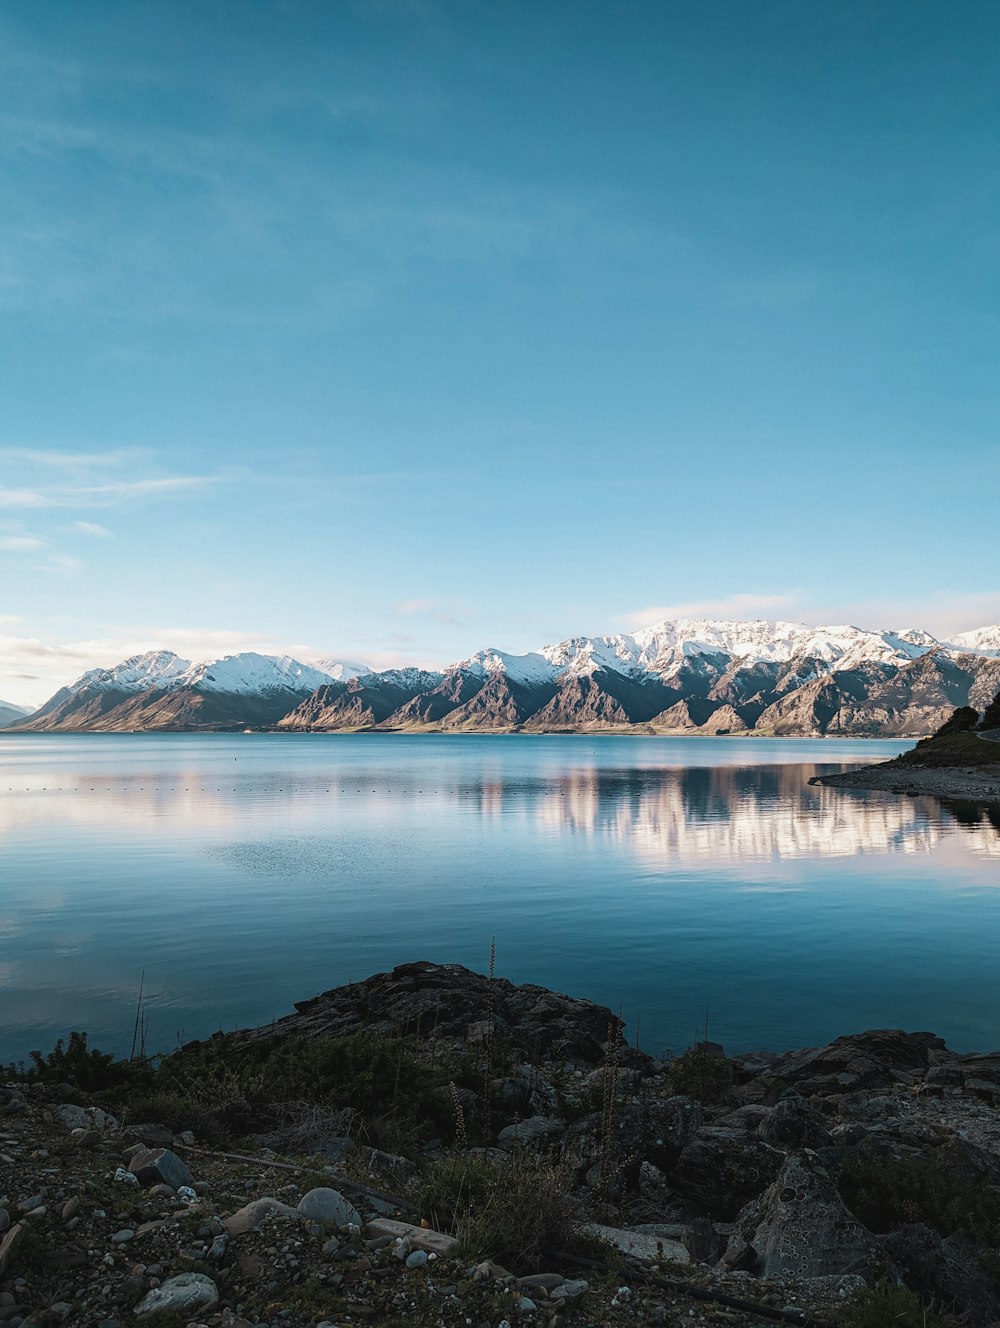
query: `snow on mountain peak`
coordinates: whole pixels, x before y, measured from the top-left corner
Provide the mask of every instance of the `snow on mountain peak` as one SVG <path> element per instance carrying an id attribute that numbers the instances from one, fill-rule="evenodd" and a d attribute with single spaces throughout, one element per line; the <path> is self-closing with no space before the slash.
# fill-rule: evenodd
<path id="1" fill-rule="evenodd" d="M 137 692 L 168 687 L 186 670 L 192 667 L 191 662 L 181 658 L 170 650 L 158 650 L 130 657 L 109 668 L 92 669 L 82 675 L 66 689 L 71 693 L 87 690 Z"/>
<path id="2" fill-rule="evenodd" d="M 516 655 L 493 648 L 486 648 L 454 666 L 481 676 L 504 676 L 513 682 L 529 685 L 551 682 L 558 673 L 547 658 L 539 652 L 531 652 L 521 655 Z"/>
<path id="3" fill-rule="evenodd" d="M 194 687 L 202 691 L 213 691 L 234 694 L 268 695 L 280 691 L 308 694 L 333 680 L 328 673 L 287 656 L 270 656 L 248 651 L 193 665 L 175 679 L 175 685 Z"/>
<path id="4" fill-rule="evenodd" d="M 961 633 L 953 637 L 947 644 L 949 648 L 968 653 L 974 653 L 994 657 L 1000 657 L 1000 623 Z"/>
<path id="5" fill-rule="evenodd" d="M 327 675 L 330 680 L 346 682 L 357 677 L 374 673 L 373 669 L 369 666 L 360 662 L 343 660 L 332 657 L 309 657 L 307 662 Z"/>

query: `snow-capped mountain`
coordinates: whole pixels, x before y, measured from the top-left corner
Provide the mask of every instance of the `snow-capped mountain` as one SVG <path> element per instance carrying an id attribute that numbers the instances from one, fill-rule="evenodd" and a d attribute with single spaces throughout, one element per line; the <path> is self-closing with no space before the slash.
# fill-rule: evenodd
<path id="1" fill-rule="evenodd" d="M 949 644 L 949 648 L 992 657 L 1000 657 L 1000 625 L 994 625 L 955 635 Z"/>
<path id="2" fill-rule="evenodd" d="M 354 661 L 348 661 L 326 657 L 307 658 L 307 662 L 335 681 L 348 681 L 353 678 L 374 672 L 369 665 Z"/>
<path id="3" fill-rule="evenodd" d="M 110 668 L 89 670 L 64 689 L 72 694 L 87 690 L 106 691 L 136 692 L 168 686 L 188 669 L 192 667 L 191 662 L 183 659 L 170 650 L 161 650 L 133 656 Z"/>
<path id="4" fill-rule="evenodd" d="M 172 679 L 171 686 L 194 688 L 203 691 L 242 695 L 268 696 L 278 692 L 293 692 L 308 694 L 333 680 L 332 674 L 285 656 L 276 657 L 250 652 L 245 652 L 202 663 L 192 664 Z"/>
<path id="5" fill-rule="evenodd" d="M 659 732 L 921 735 L 934 729 L 956 705 L 971 704 L 981 710 L 1000 686 L 1000 626 L 979 628 L 944 643 L 922 629 L 869 630 L 850 625 L 822 626 L 767 620 L 675 619 L 631 633 L 573 638 L 523 654 L 485 648 L 440 672 L 411 668 L 373 671 L 358 663 L 326 658 L 312 662 L 248 652 L 192 663 L 168 651 L 154 651 L 84 675 L 27 718 L 13 721 L 18 729 L 150 729 L 276 727 L 291 729 L 399 729 L 573 731 L 581 729 Z"/>

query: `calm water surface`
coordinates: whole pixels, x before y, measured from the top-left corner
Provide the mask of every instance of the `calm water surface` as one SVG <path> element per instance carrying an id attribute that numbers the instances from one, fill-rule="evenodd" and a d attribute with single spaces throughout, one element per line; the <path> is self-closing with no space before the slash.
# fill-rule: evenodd
<path id="1" fill-rule="evenodd" d="M 710 1035 L 734 1050 L 805 1045 L 872 1025 L 934 1029 L 960 1049 L 1000 1046 L 1000 832 L 979 809 L 887 795 L 809 788 L 809 775 L 896 753 L 908 744 L 852 741 L 370 735 L 5 737 L 0 733 L 0 1062 L 49 1044 L 72 1028 L 86 1028 L 97 1046 L 128 1049 L 140 973 L 144 969 L 152 1047 L 269 1019 L 319 991 L 417 957 L 485 969 L 495 934 L 498 972 L 618 1006 L 647 1049 L 685 1046 L 709 1015 Z"/>

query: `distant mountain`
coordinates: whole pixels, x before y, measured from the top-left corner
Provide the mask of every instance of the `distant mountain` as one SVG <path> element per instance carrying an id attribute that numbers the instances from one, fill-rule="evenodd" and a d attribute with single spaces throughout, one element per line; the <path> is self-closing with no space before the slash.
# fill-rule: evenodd
<path id="1" fill-rule="evenodd" d="M 27 709 L 10 702 L 0 701 L 0 729 L 4 728 L 24 718 L 31 712 Z"/>
<path id="2" fill-rule="evenodd" d="M 308 694 L 334 681 L 329 673 L 292 659 L 245 652 L 202 663 L 189 662 L 166 650 L 131 658 L 112 668 L 92 670 L 58 693 L 17 727 L 29 731 L 116 731 L 273 726 Z"/>
<path id="3" fill-rule="evenodd" d="M 488 647 L 438 673 L 412 668 L 377 672 L 355 663 L 326 659 L 314 664 L 248 652 L 196 664 L 163 650 L 135 657 L 108 669 L 91 670 L 24 720 L 14 720 L 19 731 L 111 731 L 274 727 L 286 730 L 356 731 L 360 730 L 697 733 L 708 734 L 919 736 L 932 732 L 958 704 L 982 708 L 1000 687 L 1000 626 L 981 628 L 944 642 L 919 629 L 871 631 L 852 626 L 821 626 L 765 620 L 668 619 L 637 633 L 573 638 L 520 656 Z"/>

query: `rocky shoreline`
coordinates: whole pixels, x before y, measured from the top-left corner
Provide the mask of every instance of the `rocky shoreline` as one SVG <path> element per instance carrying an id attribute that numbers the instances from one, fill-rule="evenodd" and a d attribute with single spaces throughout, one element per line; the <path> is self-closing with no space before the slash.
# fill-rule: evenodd
<path id="1" fill-rule="evenodd" d="M 416 963 L 319 995 L 274 1024 L 189 1045 L 143 1079 L 90 1093 L 58 1074 L 114 1067 L 79 1056 L 40 1058 L 33 1075 L 9 1074 L 0 1094 L 0 1325 L 202 1324 L 217 1328 L 376 1324 L 471 1328 L 686 1324 L 760 1328 L 761 1322 L 873 1324 L 990 1324 L 1000 1316 L 1000 1054 L 958 1055 L 931 1033 L 877 1030 L 839 1038 L 825 1047 L 732 1057 L 710 1042 L 660 1061 L 626 1044 L 621 1019 L 594 1003 L 447 965 Z M 361 1115 L 328 1110 L 343 1084 L 371 1087 L 386 1099 L 429 1103 L 432 1116 L 390 1151 L 381 1146 L 389 1101 Z M 278 1130 L 263 1084 L 276 1063 L 283 1083 L 305 1065 L 314 1087 Z M 359 1054 L 402 1048 L 394 1082 Z M 314 1067 L 340 1065 L 330 1082 Z M 551 1206 L 551 1230 L 537 1225 Z"/>
<path id="2" fill-rule="evenodd" d="M 815 776 L 809 780 L 809 784 L 840 788 L 883 791 L 910 796 L 931 796 L 956 801 L 967 801 L 1000 804 L 1000 764 L 994 767 L 936 767 L 900 766 L 890 762 L 831 775 Z"/>

